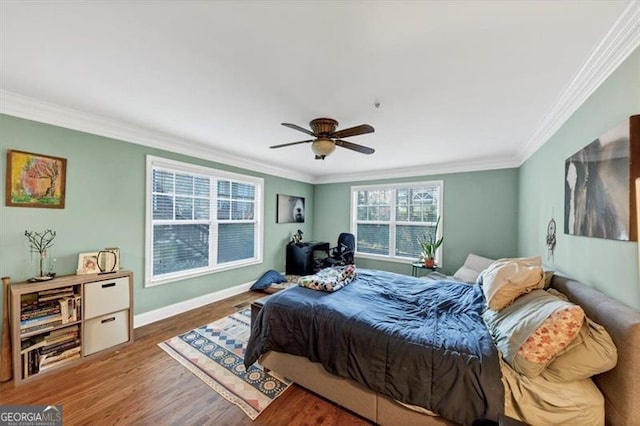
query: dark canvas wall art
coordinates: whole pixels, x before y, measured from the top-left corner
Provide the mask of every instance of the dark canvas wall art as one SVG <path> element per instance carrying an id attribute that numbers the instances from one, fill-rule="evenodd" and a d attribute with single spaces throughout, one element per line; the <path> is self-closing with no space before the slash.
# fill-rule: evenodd
<path id="1" fill-rule="evenodd" d="M 305 219 L 305 201 L 304 197 L 301 197 L 279 194 L 277 196 L 277 206 L 276 223 L 304 223 Z"/>
<path id="2" fill-rule="evenodd" d="M 640 114 L 631 117 L 601 136 L 566 160 L 565 165 L 565 234 L 628 241 L 637 239 L 637 230 L 635 194 L 633 182 L 640 174 Z"/>

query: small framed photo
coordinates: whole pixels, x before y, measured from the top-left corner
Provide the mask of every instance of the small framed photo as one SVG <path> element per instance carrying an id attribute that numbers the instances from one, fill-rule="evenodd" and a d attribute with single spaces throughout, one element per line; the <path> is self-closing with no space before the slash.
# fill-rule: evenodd
<path id="1" fill-rule="evenodd" d="M 78 263 L 77 274 L 96 274 L 101 272 L 99 267 L 98 260 L 98 252 L 92 252 L 88 253 L 80 253 L 79 256 Z"/>

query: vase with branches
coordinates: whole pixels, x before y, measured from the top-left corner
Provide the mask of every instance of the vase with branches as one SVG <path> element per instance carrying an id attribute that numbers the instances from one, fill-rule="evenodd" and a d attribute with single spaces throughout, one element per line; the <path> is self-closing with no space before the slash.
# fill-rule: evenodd
<path id="1" fill-rule="evenodd" d="M 418 242 L 421 248 L 420 259 L 425 262 L 425 266 L 432 269 L 435 265 L 435 259 L 438 248 L 442 245 L 443 241 L 443 235 L 438 240 L 438 229 L 440 221 L 440 217 L 438 217 L 436 223 L 433 233 L 428 234 L 423 234 L 423 238 L 418 238 Z"/>
<path id="2" fill-rule="evenodd" d="M 56 236 L 56 231 L 48 229 L 41 232 L 25 230 L 24 234 L 29 243 L 31 252 L 38 254 L 39 258 L 39 278 L 43 278 L 47 277 L 51 278 L 56 274 L 49 273 L 45 273 L 45 262 L 47 258 L 47 250 L 53 246 L 53 241 Z"/>

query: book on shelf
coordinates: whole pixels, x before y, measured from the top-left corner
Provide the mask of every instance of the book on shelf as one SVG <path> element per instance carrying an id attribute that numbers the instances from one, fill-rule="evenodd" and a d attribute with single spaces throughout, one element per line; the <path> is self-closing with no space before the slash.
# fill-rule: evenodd
<path id="1" fill-rule="evenodd" d="M 53 313 L 59 313 L 60 309 L 59 304 L 51 303 L 52 304 L 44 305 L 37 309 L 22 309 L 20 317 L 21 321 L 23 320 L 27 320 L 45 316 L 49 315 Z"/>
<path id="2" fill-rule="evenodd" d="M 43 346 L 47 347 L 74 340 L 78 338 L 78 333 L 73 333 L 69 334 L 65 334 L 56 336 L 52 336 L 45 338 L 46 344 Z"/>
<path id="3" fill-rule="evenodd" d="M 27 328 L 38 325 L 45 324 L 58 320 L 62 320 L 62 317 L 60 313 L 54 313 L 46 316 L 40 317 L 24 320 L 20 322 L 20 328 L 22 329 Z"/>
<path id="4" fill-rule="evenodd" d="M 51 331 L 48 333 L 44 333 L 21 340 L 21 350 L 29 349 L 32 346 L 44 341 L 46 345 L 57 343 L 61 341 L 72 339 L 79 336 L 79 327 L 77 324 Z"/>
<path id="5" fill-rule="evenodd" d="M 40 302 L 55 301 L 62 298 L 69 297 L 73 297 L 75 293 L 71 292 L 68 292 L 70 293 L 66 293 L 58 295 L 47 296 L 40 298 L 39 299 Z"/>
<path id="6" fill-rule="evenodd" d="M 80 311 L 81 299 L 80 295 L 76 295 L 72 297 L 67 297 L 59 300 L 60 307 L 62 314 L 63 319 L 63 323 L 73 322 L 81 319 Z"/>
<path id="7" fill-rule="evenodd" d="M 77 324 L 71 326 L 60 329 L 55 330 L 48 333 L 48 336 L 52 338 L 55 337 L 62 335 L 73 334 L 73 333 L 77 334 L 79 331 L 79 327 Z"/>
<path id="8" fill-rule="evenodd" d="M 68 327 L 61 334 L 60 330 L 26 339 L 21 342 L 22 368 L 23 379 L 52 367 L 62 365 L 70 360 L 80 358 L 81 354 L 81 342 L 79 338 L 79 327 L 76 325 Z"/>
<path id="9" fill-rule="evenodd" d="M 39 371 L 45 371 L 53 367 L 58 367 L 69 362 L 76 360 L 81 358 L 80 352 L 78 352 L 72 355 L 71 355 L 66 358 L 60 360 L 53 363 L 43 365 L 39 367 Z"/>
<path id="10" fill-rule="evenodd" d="M 39 297 L 40 296 L 44 296 L 54 294 L 62 293 L 73 292 L 73 286 L 69 286 L 67 287 L 57 288 L 46 290 L 42 290 L 38 292 Z"/>
<path id="11" fill-rule="evenodd" d="M 77 321 L 81 319 L 81 296 L 73 293 L 71 296 L 66 296 L 58 297 L 54 300 L 40 304 L 28 304 L 21 309 L 21 318 L 20 325 L 21 333 L 25 334 L 54 327 L 59 325 Z"/>
<path id="12" fill-rule="evenodd" d="M 21 341 L 21 353 L 23 354 L 27 352 L 48 345 L 46 340 L 45 335 L 39 335 Z"/>
<path id="13" fill-rule="evenodd" d="M 80 343 L 80 339 L 73 339 L 68 341 L 45 346 L 40 348 L 39 354 L 41 355 L 54 354 L 63 352 L 67 350 L 75 347 L 79 347 Z"/>
<path id="14" fill-rule="evenodd" d="M 60 362 L 77 354 L 80 355 L 80 346 L 79 344 L 76 346 L 68 349 L 60 353 L 54 353 L 42 355 L 37 358 L 39 362 L 38 366 L 38 370 L 40 370 L 52 367 Z"/>
<path id="15" fill-rule="evenodd" d="M 71 287 L 67 289 L 58 289 L 56 292 L 44 294 L 41 292 L 38 293 L 38 302 L 44 302 L 57 299 L 62 297 L 71 296 L 75 295 L 74 289 Z"/>
<path id="16" fill-rule="evenodd" d="M 42 351 L 48 352 L 52 351 L 49 348 L 55 347 L 59 345 L 74 341 L 78 339 L 78 332 L 72 332 L 74 333 L 69 333 L 51 336 L 47 336 L 43 334 L 32 337 L 22 341 L 21 344 L 21 353 L 23 353 L 42 348 Z"/>
<path id="17" fill-rule="evenodd" d="M 39 331 L 46 331 L 57 326 L 62 325 L 62 320 L 60 317 L 54 321 L 32 326 L 29 326 L 23 329 L 22 326 L 20 331 L 22 335 L 28 334 Z"/>

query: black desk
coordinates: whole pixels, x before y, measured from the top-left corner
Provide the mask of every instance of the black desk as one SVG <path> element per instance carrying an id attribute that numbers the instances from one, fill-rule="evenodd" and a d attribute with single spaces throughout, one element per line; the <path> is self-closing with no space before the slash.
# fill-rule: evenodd
<path id="1" fill-rule="evenodd" d="M 286 274 L 291 275 L 309 275 L 315 273 L 320 267 L 321 259 L 329 256 L 330 244 L 327 242 L 305 242 L 294 244 L 288 244 L 286 248 Z"/>

